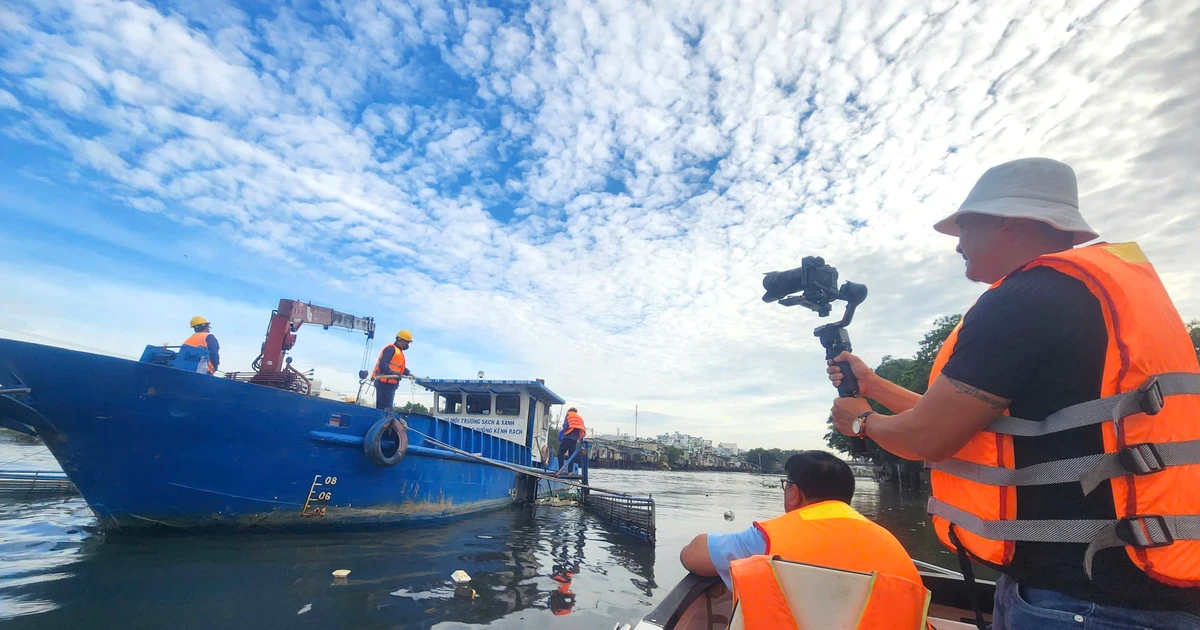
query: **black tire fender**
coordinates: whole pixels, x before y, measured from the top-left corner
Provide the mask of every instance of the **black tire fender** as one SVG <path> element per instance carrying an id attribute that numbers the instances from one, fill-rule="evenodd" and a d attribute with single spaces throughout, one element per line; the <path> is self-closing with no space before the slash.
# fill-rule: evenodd
<path id="1" fill-rule="evenodd" d="M 374 464 L 381 467 L 395 466 L 404 456 L 408 446 L 407 428 L 405 424 L 388 415 L 376 422 L 368 431 L 364 437 L 363 446 L 365 455 Z M 385 454 L 383 448 L 385 435 L 390 441 L 398 443 L 394 451 L 389 448 L 390 454 Z"/>

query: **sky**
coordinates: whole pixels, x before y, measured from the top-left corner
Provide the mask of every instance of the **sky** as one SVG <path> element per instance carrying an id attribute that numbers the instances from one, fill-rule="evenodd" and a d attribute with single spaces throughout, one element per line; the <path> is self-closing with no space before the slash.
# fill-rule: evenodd
<path id="1" fill-rule="evenodd" d="M 146 344 L 180 343 L 194 314 L 213 320 L 226 369 L 249 369 L 279 298 L 299 299 L 376 320 L 381 331 L 368 359 L 401 327 L 413 330 L 409 366 L 420 377 L 543 378 L 601 433 L 633 432 L 636 404 L 639 436 L 681 431 L 744 447 L 819 448 L 832 398 L 813 312 L 762 302 L 761 275 L 818 254 L 870 291 L 850 330 L 856 351 L 873 365 L 886 355 L 910 356 L 936 317 L 962 312 L 985 287 L 966 281 L 954 239 L 934 233 L 930 225 L 954 210 L 986 167 L 1025 156 L 1064 160 L 1077 171 L 1083 214 L 1105 241 L 1137 241 L 1157 267 L 1185 320 L 1200 317 L 1200 275 L 1191 257 L 1200 218 L 1200 7 L 1189 0 L 1044 2 L 553 1 L 512 4 L 317 0 L 273 3 L 9 0 L 0 9 L 0 335 L 136 358 Z M 330 388 L 354 394 L 367 340 L 357 333 L 302 328 L 293 358 Z M 402 387 L 397 402 L 426 397 Z"/>

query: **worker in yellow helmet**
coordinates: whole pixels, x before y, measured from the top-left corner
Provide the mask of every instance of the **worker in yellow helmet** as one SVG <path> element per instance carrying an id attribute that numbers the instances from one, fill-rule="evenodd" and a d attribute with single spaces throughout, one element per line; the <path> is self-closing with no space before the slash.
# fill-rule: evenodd
<path id="1" fill-rule="evenodd" d="M 208 370 L 209 374 L 214 374 L 219 366 L 219 345 L 215 336 L 211 334 L 211 323 L 203 317 L 198 316 L 191 318 L 190 325 L 194 332 L 182 345 L 208 349 Z"/>
<path id="2" fill-rule="evenodd" d="M 371 377 L 375 380 L 376 398 L 376 408 L 383 410 L 392 408 L 396 391 L 401 378 L 411 376 L 411 372 L 407 369 L 404 351 L 408 349 L 413 339 L 411 332 L 407 330 L 400 330 L 396 335 L 395 342 L 383 348 Z"/>

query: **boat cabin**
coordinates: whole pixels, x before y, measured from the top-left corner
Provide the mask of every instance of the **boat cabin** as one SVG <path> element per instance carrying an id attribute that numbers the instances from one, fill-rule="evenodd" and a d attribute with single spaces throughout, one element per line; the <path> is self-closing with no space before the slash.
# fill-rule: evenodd
<path id="1" fill-rule="evenodd" d="M 534 462 L 541 463 L 547 461 L 549 444 L 548 437 L 552 422 L 551 406 L 564 404 L 565 400 L 547 388 L 543 381 L 463 379 L 416 379 L 417 383 L 435 394 L 432 416 L 491 435 L 504 440 L 527 447 Z"/>

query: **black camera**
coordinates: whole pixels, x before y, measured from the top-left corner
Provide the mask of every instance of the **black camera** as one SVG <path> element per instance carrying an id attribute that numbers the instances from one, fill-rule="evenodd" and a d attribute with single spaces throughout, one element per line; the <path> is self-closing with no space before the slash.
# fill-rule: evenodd
<path id="1" fill-rule="evenodd" d="M 766 302 L 780 301 L 783 306 L 801 305 L 818 312 L 819 316 L 824 317 L 831 313 L 831 302 L 838 299 L 838 271 L 833 266 L 826 264 L 822 257 L 803 257 L 801 266 L 794 269 L 767 273 L 763 280 L 763 286 L 766 292 L 762 299 Z"/>

